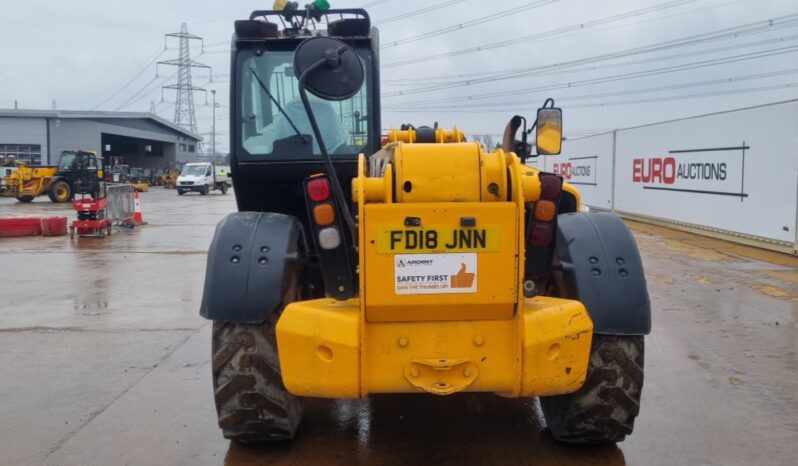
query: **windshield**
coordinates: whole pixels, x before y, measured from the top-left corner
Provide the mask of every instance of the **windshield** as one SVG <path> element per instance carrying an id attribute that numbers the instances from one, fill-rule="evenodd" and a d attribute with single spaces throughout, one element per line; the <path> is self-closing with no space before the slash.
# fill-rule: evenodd
<path id="1" fill-rule="evenodd" d="M 182 170 L 181 175 L 197 176 L 201 176 L 205 175 L 206 169 L 205 165 L 185 165 Z"/>
<path id="2" fill-rule="evenodd" d="M 283 158 L 292 158 L 310 155 L 321 156 L 320 150 L 298 92 L 298 80 L 294 75 L 292 51 L 270 51 L 258 56 L 251 52 L 243 51 L 240 56 L 242 81 L 241 90 L 241 130 L 243 148 L 253 156 L 271 156 Z M 368 143 L 369 124 L 368 87 L 366 83 L 356 95 L 349 99 L 336 102 L 323 100 L 307 93 L 326 145 L 330 154 L 359 154 Z M 365 64 L 370 56 L 368 51 L 358 51 Z M 297 136 L 297 129 L 304 137 Z"/>
<path id="3" fill-rule="evenodd" d="M 72 170 L 75 162 L 76 153 L 72 152 L 63 152 L 60 159 L 59 164 L 59 171 L 68 171 Z"/>

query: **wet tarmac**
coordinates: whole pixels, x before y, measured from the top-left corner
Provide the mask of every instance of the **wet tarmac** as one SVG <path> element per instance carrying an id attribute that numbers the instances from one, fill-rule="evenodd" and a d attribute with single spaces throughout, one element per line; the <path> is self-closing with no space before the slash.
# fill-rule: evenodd
<path id="1" fill-rule="evenodd" d="M 233 195 L 177 195 L 175 191 L 155 188 L 141 196 L 147 226 L 118 232 L 108 239 L 28 238 L 0 239 L 0 465 L 258 465 L 447 464 L 470 465 L 798 465 L 798 342 L 795 323 L 798 312 L 798 262 L 796 258 L 657 227 L 632 223 L 644 259 L 654 310 L 654 332 L 646 339 L 646 366 L 642 410 L 633 435 L 615 447 L 576 447 L 555 443 L 546 432 L 536 401 L 506 399 L 491 395 L 461 395 L 442 398 L 422 395 L 381 396 L 366 400 L 305 400 L 305 415 L 296 442 L 276 447 L 247 448 L 224 440 L 216 424 L 210 381 L 210 327 L 198 314 L 206 251 L 217 221 L 235 208 Z M 68 208 L 43 200 L 27 205 L 0 198 L 0 216 L 69 213 Z"/>

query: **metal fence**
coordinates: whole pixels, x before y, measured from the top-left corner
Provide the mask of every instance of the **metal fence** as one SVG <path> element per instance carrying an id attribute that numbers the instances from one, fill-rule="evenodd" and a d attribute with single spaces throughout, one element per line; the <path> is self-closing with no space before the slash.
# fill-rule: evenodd
<path id="1" fill-rule="evenodd" d="M 131 223 L 134 217 L 135 203 L 135 193 L 133 185 L 127 184 L 106 184 L 106 191 L 107 205 L 106 216 L 115 224 L 122 224 Z"/>

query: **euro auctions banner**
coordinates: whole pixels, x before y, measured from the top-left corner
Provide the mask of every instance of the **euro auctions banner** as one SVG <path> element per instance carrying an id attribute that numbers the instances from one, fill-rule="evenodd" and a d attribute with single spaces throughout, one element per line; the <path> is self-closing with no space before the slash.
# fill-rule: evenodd
<path id="1" fill-rule="evenodd" d="M 582 195 L 582 200 L 584 204 L 594 208 L 610 210 L 612 206 L 613 150 L 613 133 L 609 133 L 577 139 L 564 141 L 562 154 L 555 156 L 545 156 L 545 162 L 547 171 L 560 174 L 564 180 L 578 187 Z"/>
<path id="2" fill-rule="evenodd" d="M 615 151 L 615 210 L 656 217 L 780 241 L 792 243 L 796 241 L 796 203 L 798 195 L 798 100 L 617 131 Z"/>

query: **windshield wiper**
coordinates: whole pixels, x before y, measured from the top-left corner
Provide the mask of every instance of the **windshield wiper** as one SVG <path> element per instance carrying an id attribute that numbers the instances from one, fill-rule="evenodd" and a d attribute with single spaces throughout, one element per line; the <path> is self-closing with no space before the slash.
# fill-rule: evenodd
<path id="1" fill-rule="evenodd" d="M 293 129 L 302 141 L 306 144 L 309 142 L 306 137 L 302 134 L 292 120 L 285 111 L 280 104 L 274 97 L 267 87 L 261 79 L 256 70 L 254 64 L 250 64 L 250 70 L 253 75 L 263 90 L 265 92 L 281 113 L 287 120 Z"/>

